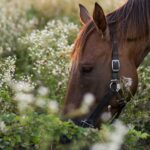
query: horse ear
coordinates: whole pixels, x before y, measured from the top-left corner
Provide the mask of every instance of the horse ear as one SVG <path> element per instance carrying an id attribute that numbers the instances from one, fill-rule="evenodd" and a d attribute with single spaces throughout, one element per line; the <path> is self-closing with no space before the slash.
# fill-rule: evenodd
<path id="1" fill-rule="evenodd" d="M 93 15 L 93 19 L 98 28 L 99 29 L 104 33 L 106 29 L 107 25 L 105 15 L 103 10 L 101 6 L 97 3 L 95 3 L 95 6 Z"/>
<path id="2" fill-rule="evenodd" d="M 88 12 L 86 8 L 81 4 L 79 4 L 80 12 L 80 19 L 82 24 L 86 24 L 90 19 L 91 21 L 91 17 L 90 17 Z"/>

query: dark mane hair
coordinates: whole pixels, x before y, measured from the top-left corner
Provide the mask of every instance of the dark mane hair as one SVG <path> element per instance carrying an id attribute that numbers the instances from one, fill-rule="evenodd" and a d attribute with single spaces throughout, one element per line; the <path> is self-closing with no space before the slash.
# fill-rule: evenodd
<path id="1" fill-rule="evenodd" d="M 125 36 L 128 38 L 134 39 L 137 38 L 141 38 L 141 37 L 149 35 L 150 31 L 150 0 L 128 0 L 122 7 L 115 11 L 107 15 L 107 20 L 109 25 L 110 24 L 114 22 L 118 23 L 119 27 L 117 28 L 122 31 L 124 37 Z"/>
<path id="2" fill-rule="evenodd" d="M 149 35 L 150 33 L 150 0 L 128 0 L 124 5 L 115 11 L 111 13 L 106 16 L 107 22 L 110 27 L 112 23 L 116 23 L 118 32 L 121 34 L 120 38 L 125 38 L 129 40 L 135 40 Z M 85 25 L 84 25 L 79 34 L 77 40 L 76 38 L 74 49 L 72 53 L 72 59 L 75 59 L 81 56 L 82 51 L 81 50 L 85 44 L 87 37 L 93 30 L 95 26 L 92 20 L 92 19 Z"/>

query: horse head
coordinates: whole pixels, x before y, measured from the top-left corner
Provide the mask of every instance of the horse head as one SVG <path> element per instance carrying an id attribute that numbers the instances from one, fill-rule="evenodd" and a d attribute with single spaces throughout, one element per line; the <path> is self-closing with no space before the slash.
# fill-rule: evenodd
<path id="1" fill-rule="evenodd" d="M 105 15 L 103 10 L 99 4 L 95 2 L 95 9 L 94 7 L 93 17 L 90 16 L 87 10 L 83 5 L 79 5 L 80 7 L 80 19 L 83 26 L 75 42 L 74 50 L 73 50 L 71 58 L 72 64 L 70 73 L 70 77 L 66 97 L 64 109 L 64 114 L 66 114 L 71 118 L 73 118 L 74 122 L 80 125 L 82 121 L 91 118 L 94 113 L 98 113 L 94 119 L 90 123 L 95 127 L 99 126 L 104 119 L 104 115 L 109 116 L 109 119 L 113 118 L 120 110 L 120 102 L 122 98 L 125 98 L 124 103 L 130 100 L 131 96 L 133 96 L 137 89 L 138 82 L 137 69 L 139 65 L 142 61 L 145 56 L 149 51 L 149 38 L 147 38 L 145 34 L 141 35 L 137 35 L 137 32 L 129 31 L 137 27 L 126 27 L 126 25 L 129 25 L 131 21 L 130 19 L 126 20 L 128 24 L 123 24 L 124 20 L 126 12 L 124 8 L 128 10 L 127 6 L 129 2 L 116 11 L 106 16 Z M 123 11 L 123 20 L 119 16 L 122 10 Z M 132 13 L 136 12 L 130 12 L 132 20 Z M 81 107 L 85 108 L 84 112 Z M 121 36 L 125 34 L 127 36 Z M 110 92 L 112 89 L 112 93 Z"/>

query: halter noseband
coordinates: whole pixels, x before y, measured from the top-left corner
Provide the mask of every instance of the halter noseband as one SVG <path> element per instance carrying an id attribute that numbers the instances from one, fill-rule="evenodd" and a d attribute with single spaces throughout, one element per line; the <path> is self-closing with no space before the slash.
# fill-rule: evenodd
<path id="1" fill-rule="evenodd" d="M 118 118 L 123 108 L 125 107 L 126 103 L 125 99 L 122 96 L 120 92 L 121 92 L 119 80 L 120 63 L 119 56 L 118 47 L 117 36 L 115 23 L 111 24 L 112 27 L 110 28 L 112 43 L 112 79 L 111 79 L 107 94 L 104 96 L 98 105 L 94 110 L 86 119 L 78 121 L 74 121 L 76 125 L 83 127 L 92 127 L 92 128 L 96 127 L 96 120 L 99 119 L 100 115 L 103 113 L 103 109 L 109 105 L 109 103 L 113 97 L 114 96 L 115 96 L 119 99 L 118 104 L 119 102 L 119 109 L 113 117 L 112 121 L 111 122 Z"/>

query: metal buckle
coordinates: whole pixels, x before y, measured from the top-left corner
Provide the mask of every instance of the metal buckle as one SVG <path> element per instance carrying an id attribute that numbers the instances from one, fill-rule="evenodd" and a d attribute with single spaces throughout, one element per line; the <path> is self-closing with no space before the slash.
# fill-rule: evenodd
<path id="1" fill-rule="evenodd" d="M 112 60 L 112 71 L 115 72 L 119 72 L 120 68 L 120 63 L 119 59 L 116 59 Z"/>
<path id="2" fill-rule="evenodd" d="M 81 127 L 87 127 L 94 128 L 94 125 L 93 125 L 86 120 L 81 120 Z"/>
<path id="3" fill-rule="evenodd" d="M 114 91 L 115 92 L 119 92 L 121 88 L 121 86 L 118 80 L 116 79 L 112 80 L 111 79 L 110 88 L 110 89 Z M 116 84 L 116 89 L 113 89 L 112 85 L 113 87 L 113 84 Z"/>

